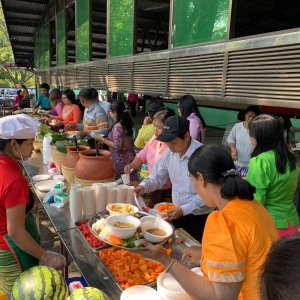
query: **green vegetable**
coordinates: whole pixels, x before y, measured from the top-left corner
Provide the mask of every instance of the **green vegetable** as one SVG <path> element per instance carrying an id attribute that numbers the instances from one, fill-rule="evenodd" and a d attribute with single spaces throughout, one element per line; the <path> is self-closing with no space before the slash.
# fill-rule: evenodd
<path id="1" fill-rule="evenodd" d="M 50 132 L 54 132 L 51 130 L 51 127 L 47 125 L 42 123 L 40 126 L 40 130 L 39 135 L 43 137 L 47 134 L 52 133 Z"/>
<path id="2" fill-rule="evenodd" d="M 63 153 L 67 153 L 67 147 L 66 149 L 67 145 L 62 141 L 57 141 L 56 144 L 56 148 L 59 152 Z"/>
<path id="3" fill-rule="evenodd" d="M 140 246 L 141 244 L 141 239 L 137 239 L 137 238 L 138 237 L 134 236 L 130 238 L 125 240 L 124 241 L 122 244 L 123 247 L 131 248 L 135 248 Z"/>

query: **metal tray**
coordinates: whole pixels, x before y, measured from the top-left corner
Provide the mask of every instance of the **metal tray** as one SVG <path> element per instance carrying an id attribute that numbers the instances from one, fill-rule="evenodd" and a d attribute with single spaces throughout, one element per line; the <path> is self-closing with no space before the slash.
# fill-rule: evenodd
<path id="1" fill-rule="evenodd" d="M 96 247 L 92 247 L 87 240 L 79 228 L 80 225 L 84 223 L 88 223 L 89 221 L 89 219 L 84 219 L 86 220 L 82 220 L 75 223 L 75 227 L 77 231 L 81 237 L 84 241 L 85 243 L 92 251 L 97 252 L 98 250 L 105 249 L 111 246 L 108 244 L 104 246 Z M 90 231 L 90 228 L 89 229 Z"/>
<path id="2" fill-rule="evenodd" d="M 172 247 L 173 251 L 171 255 L 171 257 L 172 257 L 181 263 L 185 264 L 184 260 L 182 260 L 182 256 L 184 252 L 185 249 L 192 246 L 201 246 L 201 245 L 182 229 L 176 229 L 173 236 L 172 237 L 173 241 L 171 244 L 167 243 L 164 246 L 164 248 L 168 248 Z M 110 249 L 108 248 L 104 248 L 106 249 L 98 249 L 96 254 L 98 259 L 100 263 L 107 271 L 110 277 L 116 284 L 122 293 L 123 290 L 124 292 L 124 290 L 119 284 L 116 280 L 113 275 L 105 264 L 98 255 L 99 251 Z M 144 285 L 152 287 L 156 287 L 157 281 L 152 281 L 154 282 L 147 283 Z M 200 261 L 199 264 L 189 265 L 186 266 L 189 268 L 193 268 L 199 266 Z M 176 240 L 177 238 L 180 238 L 184 241 L 180 244 L 178 244 Z M 115 247 L 111 246 L 110 248 L 111 248 L 118 250 L 120 250 L 120 248 Z M 132 250 L 128 249 L 126 249 L 130 251 Z"/>
<path id="3" fill-rule="evenodd" d="M 109 214 L 110 213 L 106 211 L 102 211 L 93 216 L 89 219 L 89 224 L 88 222 L 89 228 L 90 230 L 95 237 L 104 242 L 112 246 L 113 247 L 124 249 L 132 251 L 139 251 L 146 250 L 146 248 L 144 246 L 133 248 L 118 246 L 111 244 L 106 240 L 100 238 L 96 232 L 92 229 L 93 224 L 97 222 L 99 219 L 106 218 Z M 137 218 L 140 218 L 144 216 L 147 216 L 148 214 L 144 212 L 139 211 L 135 214 Z M 162 245 L 166 243 L 168 239 L 166 239 L 159 243 L 158 244 L 158 245 Z M 140 234 L 139 232 L 141 240 L 143 237 L 141 231 Z"/>
<path id="4" fill-rule="evenodd" d="M 173 241 L 171 244 L 167 243 L 163 247 L 167 248 L 171 247 L 173 251 L 171 255 L 173 258 L 180 262 L 184 264 L 186 263 L 183 259 L 182 261 L 182 256 L 184 252 L 185 249 L 194 246 L 201 246 L 201 244 L 194 239 L 186 232 L 182 229 L 181 228 L 179 229 L 175 229 L 174 234 L 172 237 Z M 177 238 L 180 238 L 184 241 L 180 244 L 177 243 Z M 200 265 L 200 261 L 199 264 L 191 265 L 187 267 L 192 268 Z"/>
<path id="5" fill-rule="evenodd" d="M 113 280 L 118 287 L 121 292 L 125 291 L 124 290 L 116 280 L 114 276 L 109 269 L 102 260 L 99 256 L 99 254 L 98 253 L 103 250 L 103 251 L 109 249 L 121 250 L 123 248 L 119 248 L 117 247 L 111 246 L 110 248 L 100 249 L 97 252 L 97 257 L 100 263 L 107 271 L 107 272 L 112 280 Z M 151 287 L 156 287 L 157 281 L 151 281 L 153 282 L 149 282 L 143 285 Z M 131 251 L 131 252 L 140 254 L 142 257 L 143 255 L 139 253 L 134 251 Z M 131 250 L 127 249 L 125 249 L 129 251 Z"/>

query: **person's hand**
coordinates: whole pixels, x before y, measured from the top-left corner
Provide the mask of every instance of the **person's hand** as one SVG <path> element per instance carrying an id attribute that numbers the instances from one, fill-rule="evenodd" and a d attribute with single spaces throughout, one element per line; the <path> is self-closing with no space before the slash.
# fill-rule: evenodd
<path id="1" fill-rule="evenodd" d="M 134 186 L 135 187 L 139 185 L 139 181 L 129 181 L 131 182 L 127 185 L 132 186 Z"/>
<path id="2" fill-rule="evenodd" d="M 171 258 L 170 257 L 162 246 L 152 244 L 145 239 L 141 241 L 142 245 L 146 247 L 148 249 L 144 251 L 142 251 L 142 256 L 149 259 L 157 261 L 161 263 L 166 266 L 167 265 L 171 262 Z"/>
<path id="3" fill-rule="evenodd" d="M 191 246 L 193 247 L 186 248 L 183 253 L 182 259 L 186 259 L 188 260 L 188 264 L 191 265 L 197 263 L 199 263 L 201 259 L 202 255 L 202 248 L 199 246 Z"/>
<path id="4" fill-rule="evenodd" d="M 124 168 L 124 173 L 128 175 L 129 173 L 130 175 L 130 170 L 132 169 L 131 164 L 127 164 Z"/>
<path id="5" fill-rule="evenodd" d="M 231 149 L 231 156 L 234 161 L 237 161 L 238 159 L 238 155 L 236 149 Z"/>
<path id="6" fill-rule="evenodd" d="M 39 261 L 39 265 L 42 265 L 55 268 L 55 269 L 59 270 L 63 269 L 66 265 L 66 260 L 64 256 L 58 253 L 46 250 L 40 259 Z"/>
<path id="7" fill-rule="evenodd" d="M 84 130 L 80 131 L 77 133 L 77 136 L 82 137 L 84 137 L 88 135 L 88 132 Z"/>
<path id="8" fill-rule="evenodd" d="M 168 212 L 168 215 L 167 220 L 169 221 L 178 219 L 182 217 L 183 216 L 183 212 L 181 207 L 177 205 L 175 207 Z"/>
<path id="9" fill-rule="evenodd" d="M 134 192 L 135 192 L 137 197 L 143 194 L 145 189 L 142 185 L 137 185 L 134 190 Z"/>
<path id="10" fill-rule="evenodd" d="M 150 117 L 148 116 L 147 116 L 144 118 L 143 125 L 148 125 L 152 124 L 152 121 Z"/>
<path id="11" fill-rule="evenodd" d="M 68 124 L 65 126 L 65 130 L 69 131 L 72 130 L 76 129 L 76 124 Z"/>

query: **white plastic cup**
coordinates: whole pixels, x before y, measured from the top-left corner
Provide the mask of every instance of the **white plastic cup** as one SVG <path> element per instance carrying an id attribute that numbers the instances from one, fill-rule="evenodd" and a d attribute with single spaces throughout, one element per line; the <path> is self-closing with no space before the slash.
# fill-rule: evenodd
<path id="1" fill-rule="evenodd" d="M 48 165 L 48 164 L 51 160 L 51 148 L 50 144 L 52 140 L 52 137 L 50 136 L 45 136 L 43 139 L 43 164 Z"/>
<path id="2" fill-rule="evenodd" d="M 96 213 L 96 208 L 95 197 L 94 188 L 92 187 L 85 187 L 83 190 L 83 214 L 86 216 L 90 216 Z"/>
<path id="3" fill-rule="evenodd" d="M 127 192 L 126 203 L 131 204 L 133 204 L 134 200 L 134 187 L 132 186 L 127 186 Z"/>
<path id="4" fill-rule="evenodd" d="M 70 195 L 70 211 L 71 217 L 74 223 L 75 223 L 81 220 L 82 216 L 82 201 L 83 197 L 82 190 L 80 187 L 76 186 L 71 186 Z"/>
<path id="5" fill-rule="evenodd" d="M 115 203 L 116 201 L 117 190 L 117 186 L 113 185 L 107 187 L 107 204 Z"/>
<path id="6" fill-rule="evenodd" d="M 120 185 L 117 187 L 116 202 L 119 203 L 126 203 L 127 199 L 127 186 L 125 185 Z"/>
<path id="7" fill-rule="evenodd" d="M 96 213 L 99 212 L 103 211 L 106 209 L 107 201 L 107 185 L 104 183 L 96 183 L 98 184 L 94 184 L 95 195 L 96 207 Z"/>
<path id="8" fill-rule="evenodd" d="M 123 183 L 123 184 L 128 185 L 130 182 L 130 175 L 128 174 L 125 174 L 121 175 L 121 176 Z"/>

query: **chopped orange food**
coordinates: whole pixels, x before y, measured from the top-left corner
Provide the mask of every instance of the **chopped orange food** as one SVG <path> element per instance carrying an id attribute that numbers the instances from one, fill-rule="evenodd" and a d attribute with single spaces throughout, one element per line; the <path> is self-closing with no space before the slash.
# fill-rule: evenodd
<path id="1" fill-rule="evenodd" d="M 163 213 L 167 213 L 175 207 L 176 206 L 172 203 L 162 203 L 158 205 L 157 204 L 156 210 L 159 212 Z"/>
<path id="2" fill-rule="evenodd" d="M 179 245 L 183 243 L 185 241 L 181 238 L 179 236 L 176 240 L 177 244 L 179 244 Z"/>
<path id="3" fill-rule="evenodd" d="M 114 245 L 118 246 L 122 245 L 123 241 L 123 240 L 118 237 L 114 235 L 109 235 L 108 238 L 108 242 Z"/>
<path id="4" fill-rule="evenodd" d="M 164 271 L 164 267 L 159 263 L 153 261 L 145 260 L 140 254 L 131 252 L 125 249 L 107 249 L 99 252 L 98 254 L 101 259 L 108 268 L 123 289 L 129 288 L 130 286 L 137 285 L 141 285 L 157 280 L 158 276 Z"/>
<path id="5" fill-rule="evenodd" d="M 170 255 L 173 253 L 173 249 L 170 247 L 171 248 L 166 248 L 166 252 L 169 256 Z"/>
<path id="6" fill-rule="evenodd" d="M 172 244 L 174 240 L 172 240 L 174 239 L 170 237 L 168 240 L 168 243 L 171 244 Z"/>

